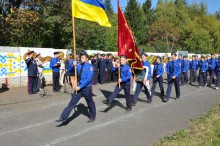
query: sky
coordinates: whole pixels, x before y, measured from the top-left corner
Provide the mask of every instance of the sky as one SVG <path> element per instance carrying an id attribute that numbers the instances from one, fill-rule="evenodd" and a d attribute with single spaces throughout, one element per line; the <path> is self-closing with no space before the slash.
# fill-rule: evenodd
<path id="1" fill-rule="evenodd" d="M 220 0 L 188 0 L 188 3 L 191 4 L 197 2 L 195 3 L 205 2 L 205 3 L 208 7 L 208 13 L 214 14 L 216 11 L 220 9 Z M 125 9 L 126 5 L 128 0 L 120 0 L 120 5 L 123 10 Z M 117 0 L 112 0 L 112 4 L 115 12 L 117 12 Z M 152 7 L 155 8 L 158 0 L 152 0 Z M 146 1 L 144 0 L 138 0 L 138 2 L 142 4 L 142 3 Z"/>

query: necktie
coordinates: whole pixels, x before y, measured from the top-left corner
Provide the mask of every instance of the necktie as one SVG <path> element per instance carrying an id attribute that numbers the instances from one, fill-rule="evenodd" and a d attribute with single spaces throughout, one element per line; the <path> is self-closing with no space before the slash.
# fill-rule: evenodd
<path id="1" fill-rule="evenodd" d="M 157 64 L 156 73 L 155 75 L 158 75 L 159 65 L 160 64 Z"/>
<path id="2" fill-rule="evenodd" d="M 78 81 L 82 80 L 81 79 L 81 77 L 83 70 L 84 64 L 81 64 L 82 66 L 79 73 L 78 77 Z"/>

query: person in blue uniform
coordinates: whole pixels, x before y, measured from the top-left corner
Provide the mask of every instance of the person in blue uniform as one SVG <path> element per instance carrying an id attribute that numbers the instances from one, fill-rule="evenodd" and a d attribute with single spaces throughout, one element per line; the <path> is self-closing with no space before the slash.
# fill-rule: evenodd
<path id="1" fill-rule="evenodd" d="M 183 59 L 181 66 L 181 76 L 182 74 L 181 79 L 181 84 L 182 86 L 188 83 L 188 77 L 189 65 L 189 61 L 187 56 L 184 56 Z"/>
<path id="2" fill-rule="evenodd" d="M 120 87 L 119 89 L 119 84 L 117 84 L 114 91 L 107 99 L 108 100 L 103 100 L 102 102 L 108 106 L 110 106 L 115 97 L 119 94 L 122 89 L 124 89 L 126 101 L 126 105 L 127 107 L 126 109 L 128 112 L 131 111 L 132 107 L 131 106 L 131 99 L 130 90 L 131 80 L 132 74 L 130 66 L 127 64 L 127 60 L 126 56 L 122 55 L 120 57 L 120 64 L 117 65 L 117 67 L 113 67 L 112 70 L 112 71 L 116 71 L 118 70 L 118 66 L 120 66 L 120 79 L 119 77 L 118 82 L 120 83 Z"/>
<path id="3" fill-rule="evenodd" d="M 208 68 L 208 62 L 206 61 L 204 56 L 201 56 L 201 61 L 199 63 L 199 88 L 202 86 L 206 86 L 207 81 L 207 77 L 206 75 Z"/>
<path id="4" fill-rule="evenodd" d="M 107 71 L 106 83 L 111 83 L 112 79 L 112 72 L 111 71 L 113 67 L 113 58 L 112 54 L 109 54 L 108 56 L 107 63 L 107 67 L 106 65 Z"/>
<path id="5" fill-rule="evenodd" d="M 199 84 L 199 69 L 198 71 L 199 67 L 199 60 L 200 62 L 198 55 L 195 55 L 195 59 L 197 66 L 197 74 L 195 75 L 197 75 L 196 79 L 197 77 L 197 81 Z"/>
<path id="6" fill-rule="evenodd" d="M 216 90 L 220 89 L 219 88 L 220 80 L 220 54 L 219 57 L 216 63 L 216 74 L 217 78 L 216 85 Z"/>
<path id="7" fill-rule="evenodd" d="M 154 64 L 153 75 L 153 84 L 151 90 L 151 100 L 154 95 L 157 83 L 159 83 L 159 85 L 161 93 L 161 96 L 163 99 L 164 93 L 163 79 L 164 67 L 163 63 L 161 63 L 161 58 L 162 57 L 158 56 L 156 58 L 156 63 Z"/>
<path id="8" fill-rule="evenodd" d="M 101 54 L 101 59 L 99 61 L 99 78 L 100 76 L 99 80 L 100 84 L 104 84 L 105 83 L 106 73 L 105 74 L 106 69 L 106 65 L 107 63 L 105 58 L 105 54 Z"/>
<path id="9" fill-rule="evenodd" d="M 147 98 L 147 103 L 151 103 L 152 101 L 151 96 L 149 83 L 151 76 L 151 68 L 150 63 L 151 62 L 147 61 L 147 57 L 148 55 L 144 53 L 142 55 L 142 59 L 143 67 L 145 68 L 146 72 L 144 78 L 144 80 L 142 81 L 138 81 L 136 82 L 137 84 L 135 92 L 133 99 L 133 105 L 136 105 L 138 98 L 139 95 L 143 86 L 144 86 L 145 91 L 144 93 L 146 94 Z M 149 84 L 146 84 L 147 83 Z"/>
<path id="10" fill-rule="evenodd" d="M 93 78 L 93 85 L 96 85 L 98 82 L 98 55 L 95 55 L 93 59 L 91 61 L 94 69 Z"/>
<path id="11" fill-rule="evenodd" d="M 78 67 L 77 68 L 78 84 L 74 86 L 74 90 L 75 90 L 72 95 L 72 97 L 68 105 L 63 111 L 60 117 L 56 122 L 63 122 L 67 120 L 72 110 L 77 104 L 82 96 L 84 96 L 87 104 L 88 105 L 89 113 L 90 113 L 89 120 L 86 122 L 91 122 L 95 121 L 96 115 L 96 107 L 92 97 L 92 79 L 94 70 L 92 65 L 88 62 L 89 58 L 89 56 L 86 52 L 82 52 L 80 55 L 81 61 L 82 62 L 77 65 L 76 61 L 75 63 L 74 61 L 74 66 Z"/>
<path id="12" fill-rule="evenodd" d="M 50 64 L 50 68 L 52 68 L 53 76 L 53 92 L 59 92 L 60 88 L 59 90 L 59 85 L 60 71 L 60 67 L 61 63 L 59 57 L 59 52 L 54 52 L 54 58 L 51 59 Z"/>
<path id="13" fill-rule="evenodd" d="M 193 54 L 192 58 L 192 62 L 191 60 L 189 64 L 190 74 L 190 80 L 189 84 L 191 85 L 192 83 L 197 81 L 197 73 L 198 65 L 196 59 L 195 61 L 195 57 Z"/>
<path id="14" fill-rule="evenodd" d="M 165 102 L 169 101 L 170 96 L 172 89 L 172 84 L 174 84 L 176 93 L 176 99 L 179 99 L 180 97 L 180 92 L 179 79 L 180 81 L 179 77 L 181 70 L 181 65 L 177 59 L 176 61 L 176 58 L 177 54 L 175 53 L 171 53 L 172 57 L 172 60 L 171 65 L 168 69 L 168 85 L 167 89 L 166 94 L 163 98 L 163 102 Z"/>
<path id="15" fill-rule="evenodd" d="M 172 58 L 170 57 L 168 57 L 168 63 L 167 61 L 165 70 L 167 74 L 167 80 L 168 82 L 169 69 L 169 68 L 172 64 Z"/>
<path id="16" fill-rule="evenodd" d="M 75 75 L 75 69 L 74 64 L 75 60 L 73 59 L 71 59 L 69 65 L 67 69 L 67 74 L 69 75 L 70 79 L 70 83 L 72 86 L 73 87 L 74 87 Z"/>
<path id="17" fill-rule="evenodd" d="M 34 94 L 38 93 L 37 92 L 37 72 L 38 74 L 37 63 L 35 59 L 34 61 L 33 54 L 34 56 L 34 51 L 30 51 L 28 54 L 28 56 L 26 60 L 25 60 L 28 70 L 28 93 L 29 95 Z"/>
<path id="18" fill-rule="evenodd" d="M 216 64 L 217 62 L 215 58 L 215 54 L 211 54 L 211 59 L 208 61 L 209 65 L 209 72 L 210 78 L 208 86 L 212 87 L 211 86 L 211 85 L 214 79 L 214 77 L 216 73 Z"/>

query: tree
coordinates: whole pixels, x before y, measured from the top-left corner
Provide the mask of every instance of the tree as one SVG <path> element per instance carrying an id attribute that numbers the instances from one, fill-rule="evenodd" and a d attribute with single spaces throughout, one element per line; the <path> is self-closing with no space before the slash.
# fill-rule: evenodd
<path id="1" fill-rule="evenodd" d="M 129 0 L 125 9 L 125 16 L 133 32 L 133 34 L 135 38 L 137 43 L 140 44 L 144 44 L 145 42 L 146 34 L 142 32 L 146 32 L 145 21 L 146 23 L 146 18 L 144 14 L 144 12 L 140 5 L 137 2 L 137 0 Z"/>
<path id="2" fill-rule="evenodd" d="M 155 46 L 157 51 L 168 52 L 172 52 L 173 50 L 177 45 L 178 39 L 179 41 L 180 34 L 180 30 L 173 24 L 168 21 L 164 21 L 158 20 L 159 21 L 155 21 L 151 26 L 149 33 L 149 40 L 153 46 Z M 165 48 L 162 50 L 157 48 Z"/>
<path id="3" fill-rule="evenodd" d="M 105 0 L 105 2 L 106 8 L 108 13 L 113 14 L 114 13 L 112 3 L 111 5 L 111 0 Z"/>

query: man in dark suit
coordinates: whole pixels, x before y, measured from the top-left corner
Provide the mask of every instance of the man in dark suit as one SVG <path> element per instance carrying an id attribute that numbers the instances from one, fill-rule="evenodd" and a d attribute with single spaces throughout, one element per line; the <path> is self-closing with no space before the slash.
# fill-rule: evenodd
<path id="1" fill-rule="evenodd" d="M 34 51 L 30 51 L 28 54 L 27 59 L 25 60 L 28 70 L 28 93 L 29 95 L 36 94 L 37 92 L 37 74 L 38 70 L 37 69 L 37 64 L 35 59 L 34 61 L 33 54 L 34 56 Z"/>

